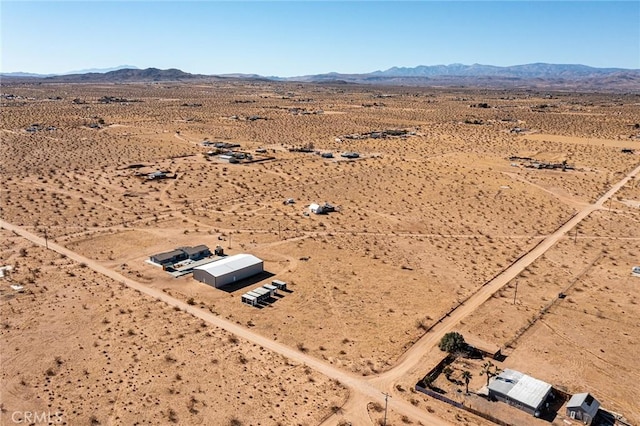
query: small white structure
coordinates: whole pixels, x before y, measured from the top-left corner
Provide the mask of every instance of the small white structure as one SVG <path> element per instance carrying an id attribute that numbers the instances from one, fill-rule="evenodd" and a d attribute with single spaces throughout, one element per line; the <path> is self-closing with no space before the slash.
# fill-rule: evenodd
<path id="1" fill-rule="evenodd" d="M 638 277 L 640 277 L 640 266 L 634 266 L 632 269 L 632 275 Z"/>
<path id="2" fill-rule="evenodd" d="M 271 284 L 267 284 L 263 285 L 263 288 L 269 290 L 270 294 L 271 298 L 272 297 L 276 294 L 278 294 L 278 287 L 275 286 Z"/>
<path id="3" fill-rule="evenodd" d="M 326 214 L 328 213 L 337 211 L 336 207 L 329 203 L 325 202 L 325 204 L 323 205 L 319 205 L 315 203 L 313 203 L 309 205 L 309 209 L 312 213 L 317 214 Z"/>
<path id="4" fill-rule="evenodd" d="M 280 280 L 273 280 L 271 284 L 280 290 L 286 290 L 287 288 L 287 283 Z"/>
<path id="5" fill-rule="evenodd" d="M 241 299 L 242 303 L 248 304 L 254 306 L 256 306 L 257 302 L 257 297 L 247 293 L 245 293 L 245 294 L 241 296 Z"/>
<path id="6" fill-rule="evenodd" d="M 258 287 L 251 291 L 251 293 L 254 293 L 259 295 L 259 300 L 261 301 L 266 300 L 271 297 L 271 291 L 263 287 Z"/>
<path id="7" fill-rule="evenodd" d="M 588 393 L 582 393 L 578 394 L 574 394 L 567 404 L 567 416 L 571 418 L 571 419 L 580 420 L 586 425 L 590 425 L 596 416 L 600 406 L 600 404 L 593 396 Z"/>
<path id="8" fill-rule="evenodd" d="M 194 268 L 193 277 L 199 281 L 217 288 L 245 279 L 263 272 L 263 261 L 255 256 L 248 254 L 238 254 Z"/>
<path id="9" fill-rule="evenodd" d="M 4 266 L 0 267 L 0 278 L 4 278 L 7 272 L 11 272 L 13 270 L 13 266 L 11 265 L 6 265 L 8 266 Z"/>
<path id="10" fill-rule="evenodd" d="M 147 175 L 147 180 L 153 180 L 157 179 L 166 178 L 167 177 L 167 173 L 162 171 L 156 171 Z"/>

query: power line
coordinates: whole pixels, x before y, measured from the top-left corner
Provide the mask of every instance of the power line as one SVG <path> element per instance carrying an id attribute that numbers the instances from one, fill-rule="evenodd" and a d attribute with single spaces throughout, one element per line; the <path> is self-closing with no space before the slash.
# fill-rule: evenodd
<path id="1" fill-rule="evenodd" d="M 383 426 L 386 426 L 387 422 L 387 414 L 388 402 L 388 398 L 391 396 L 387 393 L 383 393 L 384 396 L 385 394 L 385 412 L 384 417 Z"/>

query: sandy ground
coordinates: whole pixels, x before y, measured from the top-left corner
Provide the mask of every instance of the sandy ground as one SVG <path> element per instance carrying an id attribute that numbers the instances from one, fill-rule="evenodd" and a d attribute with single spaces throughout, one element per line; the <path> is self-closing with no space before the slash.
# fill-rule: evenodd
<path id="1" fill-rule="evenodd" d="M 159 301 L 144 296 L 85 267 L 42 248 L 33 246 L 7 232 L 3 232 L 3 259 L 17 266 L 11 275 L 13 280 L 24 282 L 25 292 L 17 294 L 6 286 L 2 286 L 2 382 L 3 424 L 11 424 L 22 412 L 51 413 L 52 418 L 71 424 L 171 424 L 233 424 L 234 420 L 243 423 L 316 424 L 336 407 L 342 405 L 347 395 L 346 388 L 299 363 L 293 362 L 196 319 Z M 14 253 L 25 249 L 25 257 L 16 257 Z"/>
<path id="2" fill-rule="evenodd" d="M 540 94 L 393 88 L 382 106 L 366 107 L 376 99 L 376 89 L 264 84 L 260 88 L 231 84 L 199 86 L 169 85 L 2 87 L 19 98 L 3 101 L 2 156 L 20 161 L 3 161 L 2 219 L 47 237 L 126 276 L 185 301 L 192 298 L 198 306 L 347 371 L 366 377 L 388 371 L 436 320 L 597 198 L 638 164 L 639 155 L 621 153 L 621 148 L 638 148 L 633 126 L 639 110 L 632 98 L 613 101 L 608 95 L 558 94 L 547 100 Z M 637 227 L 640 194 L 635 180 L 620 191 L 607 208 L 578 226 L 578 245 L 571 246 L 569 237 L 537 262 L 460 324 L 460 329 L 501 346 L 507 344 L 532 315 L 548 303 L 598 255 L 602 243 L 624 272 L 637 262 L 638 240 L 627 240 Z M 248 252 L 265 259 L 265 269 L 291 284 L 292 292 L 263 310 L 240 305 L 241 288 L 226 292 L 209 288 L 188 277 L 174 279 L 144 262 L 150 254 L 195 244 L 222 245 L 230 253 Z M 519 339 L 506 362 L 576 393 L 588 388 L 607 405 L 635 420 L 628 384 L 613 385 L 588 374 L 573 382 L 544 372 L 542 359 L 535 369 L 517 363 L 518 355 L 539 328 L 538 324 Z M 248 165 L 223 164 L 206 157 L 203 139 L 238 142 L 246 152 L 265 147 L 276 160 Z M 534 170 L 509 160 L 510 155 L 575 165 L 574 171 Z M 401 138 L 347 139 L 345 135 L 386 129 L 408 129 L 416 135 Z M 339 206 L 342 211 L 325 216 L 303 216 L 306 204 L 327 201 Z M 545 364 L 554 365 L 565 355 L 553 340 L 540 337 Z M 332 404 L 301 411 L 317 417 L 298 420 L 314 423 L 346 397 L 338 388 Z M 178 178 L 151 182 L 133 176 L 137 171 L 171 170 Z M 337 155 L 335 159 L 322 159 L 319 155 L 287 152 L 287 148 L 309 144 Z M 589 354 L 583 352 L 578 361 L 563 366 L 564 377 L 576 377 Z M 614 300 L 629 296 L 612 284 L 614 277 L 602 276 Z M 104 95 L 124 97 L 132 102 L 101 104 L 96 101 Z M 339 152 L 360 151 L 363 159 L 342 162 Z M 631 357 L 615 363 L 627 373 L 634 370 L 636 361 Z M 299 106 L 326 114 L 292 115 L 288 109 Z M 586 327 L 585 339 L 596 339 L 600 329 L 594 323 Z M 547 262 L 547 256 L 564 249 L 564 261 Z M 414 372 L 400 382 L 407 390 L 418 378 Z M 636 324 L 624 322 L 624 333 L 637 334 Z M 511 302 L 516 279 L 521 294 L 514 306 Z M 3 362 L 3 374 L 24 366 Z M 55 130 L 24 131 L 35 123 Z M 435 411 L 446 417 L 447 408 L 434 403 Z M 488 102 L 492 108 L 470 108 L 477 102 Z M 630 351 L 633 342 L 623 339 L 618 343 Z M 295 197 L 295 205 L 284 206 L 282 199 Z M 509 131 L 515 126 L 528 129 L 520 135 Z M 246 121 L 253 114 L 267 120 Z M 133 164 L 145 165 L 143 169 L 126 168 Z"/>
<path id="3" fill-rule="evenodd" d="M 637 364 L 637 356 L 632 348 L 636 346 L 638 306 L 638 287 L 640 279 L 631 275 L 630 266 L 638 263 L 640 250 L 640 237 L 636 218 L 624 211 L 596 211 L 578 227 L 578 234 L 566 238 L 537 261 L 464 322 L 460 332 L 478 335 L 506 349 L 507 357 L 504 366 L 522 371 L 553 384 L 568 393 L 590 392 L 598 398 L 605 408 L 624 415 L 633 425 L 640 420 L 640 412 L 633 400 L 638 398 L 637 373 L 628 367 Z M 559 299 L 558 293 L 563 293 L 566 297 Z M 537 316 L 543 309 L 547 309 L 542 316 Z"/>

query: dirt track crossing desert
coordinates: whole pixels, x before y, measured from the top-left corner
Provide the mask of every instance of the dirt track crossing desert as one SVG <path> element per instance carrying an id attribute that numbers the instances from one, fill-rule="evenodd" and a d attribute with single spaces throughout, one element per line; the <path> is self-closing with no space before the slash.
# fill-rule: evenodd
<path id="1" fill-rule="evenodd" d="M 503 351 L 498 367 L 517 369 L 549 383 L 565 394 L 591 392 L 609 411 L 623 415 L 632 424 L 640 422 L 635 384 L 640 361 L 632 355 L 639 327 L 638 279 L 630 274 L 640 252 L 640 148 L 635 130 L 639 107 L 633 95 L 489 90 L 322 85 L 230 80 L 212 83 L 3 85 L 2 156 L 2 176 L 0 266 L 10 266 L 1 280 L 2 422 L 18 411 L 56 411 L 69 424 L 173 423 L 260 424 L 380 425 L 388 403 L 388 424 L 489 425 L 490 421 L 414 390 L 415 384 L 445 356 L 437 346 L 445 332 L 455 331 Z M 198 282 L 190 275 L 175 278 L 146 261 L 154 254 L 199 244 L 223 248 L 226 254 L 251 253 L 264 261 L 265 275 L 220 289 Z M 458 358 L 433 386 L 457 404 L 487 412 L 511 424 L 563 425 L 564 411 L 545 421 L 479 395 L 485 382 L 480 361 Z M 290 290 L 260 309 L 240 303 L 241 294 L 272 279 L 286 281 Z M 310 206 L 327 204 L 337 211 L 315 215 Z M 469 395 L 461 377 L 470 371 Z"/>

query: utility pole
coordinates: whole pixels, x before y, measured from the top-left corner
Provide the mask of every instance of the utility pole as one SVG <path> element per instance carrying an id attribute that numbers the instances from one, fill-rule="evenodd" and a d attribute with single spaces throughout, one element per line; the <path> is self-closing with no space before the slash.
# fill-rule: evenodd
<path id="1" fill-rule="evenodd" d="M 45 248 L 48 249 L 48 239 L 47 228 L 44 229 L 45 244 Z"/>
<path id="2" fill-rule="evenodd" d="M 387 393 L 383 393 L 385 396 L 385 412 L 384 417 L 383 426 L 386 426 L 387 422 L 387 414 L 388 402 L 388 398 L 391 396 Z"/>
<path id="3" fill-rule="evenodd" d="M 514 305 L 516 304 L 517 288 L 518 284 L 516 279 L 515 284 L 514 299 L 513 303 Z"/>
<path id="4" fill-rule="evenodd" d="M 281 224 L 279 220 L 278 222 L 278 234 L 280 241 L 281 239 Z"/>

